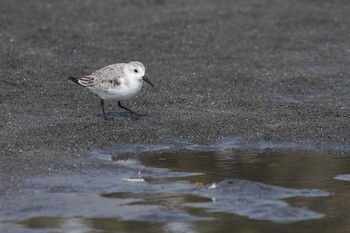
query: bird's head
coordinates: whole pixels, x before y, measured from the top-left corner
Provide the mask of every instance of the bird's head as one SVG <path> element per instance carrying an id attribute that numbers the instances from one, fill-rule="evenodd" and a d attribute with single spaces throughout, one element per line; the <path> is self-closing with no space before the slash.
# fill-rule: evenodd
<path id="1" fill-rule="evenodd" d="M 145 73 L 145 68 L 143 64 L 137 61 L 133 61 L 126 64 L 125 69 L 125 73 L 130 77 L 139 80 L 143 80 L 150 84 L 152 87 L 154 86 L 146 76 Z"/>

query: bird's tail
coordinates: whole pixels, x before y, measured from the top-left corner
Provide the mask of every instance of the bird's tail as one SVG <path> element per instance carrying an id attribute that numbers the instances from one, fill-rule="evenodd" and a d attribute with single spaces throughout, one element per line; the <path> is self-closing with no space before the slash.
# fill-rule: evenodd
<path id="1" fill-rule="evenodd" d="M 71 76 L 67 78 L 77 84 L 81 85 L 79 82 L 78 78 Z"/>
<path id="2" fill-rule="evenodd" d="M 85 87 L 92 87 L 94 84 L 94 78 L 91 76 L 85 76 L 77 78 L 78 77 L 76 77 L 71 76 L 67 78 L 72 81 L 73 81 L 73 82 Z"/>

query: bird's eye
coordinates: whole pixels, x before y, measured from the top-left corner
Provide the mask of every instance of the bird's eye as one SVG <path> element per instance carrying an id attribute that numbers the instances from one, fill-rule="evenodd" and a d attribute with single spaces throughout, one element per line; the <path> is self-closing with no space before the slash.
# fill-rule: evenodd
<path id="1" fill-rule="evenodd" d="M 135 71 L 133 72 L 138 73 L 138 70 L 136 69 L 133 70 Z"/>

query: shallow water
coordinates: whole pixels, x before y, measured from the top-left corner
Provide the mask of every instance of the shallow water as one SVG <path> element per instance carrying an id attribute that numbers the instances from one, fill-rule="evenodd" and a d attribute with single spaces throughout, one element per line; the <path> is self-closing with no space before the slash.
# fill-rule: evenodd
<path id="1" fill-rule="evenodd" d="M 0 232 L 152 232 L 346 232 L 350 231 L 350 159 L 350 155 L 292 151 L 278 152 L 266 151 L 252 152 L 228 149 L 233 144 L 221 143 L 211 146 L 192 145 L 188 143 L 185 151 L 172 153 L 174 145 L 152 145 L 120 146 L 107 149 L 91 151 L 79 161 L 75 161 L 81 168 L 47 177 L 28 177 L 20 194 L 6 201 L 0 211 L 1 220 Z"/>

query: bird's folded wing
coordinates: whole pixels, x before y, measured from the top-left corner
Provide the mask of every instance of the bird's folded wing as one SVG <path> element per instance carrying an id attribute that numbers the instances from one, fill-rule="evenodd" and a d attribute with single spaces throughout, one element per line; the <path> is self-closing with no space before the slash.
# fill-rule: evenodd
<path id="1" fill-rule="evenodd" d="M 96 88 L 102 90 L 107 90 L 111 88 L 115 88 L 116 86 L 120 85 L 120 81 L 116 78 L 111 78 L 109 79 L 99 79 L 95 81 L 94 88 Z"/>
<path id="2" fill-rule="evenodd" d="M 121 84 L 121 80 L 120 80 L 122 72 L 122 71 L 119 66 L 115 66 L 111 65 L 102 68 L 94 72 L 89 76 L 87 76 L 80 78 L 81 82 L 84 82 L 80 84 L 87 86 L 85 87 L 91 87 L 96 88 L 102 90 L 107 90 Z"/>
<path id="3" fill-rule="evenodd" d="M 85 76 L 77 78 L 79 84 L 86 87 L 93 87 L 94 85 L 94 77 L 92 76 Z"/>

